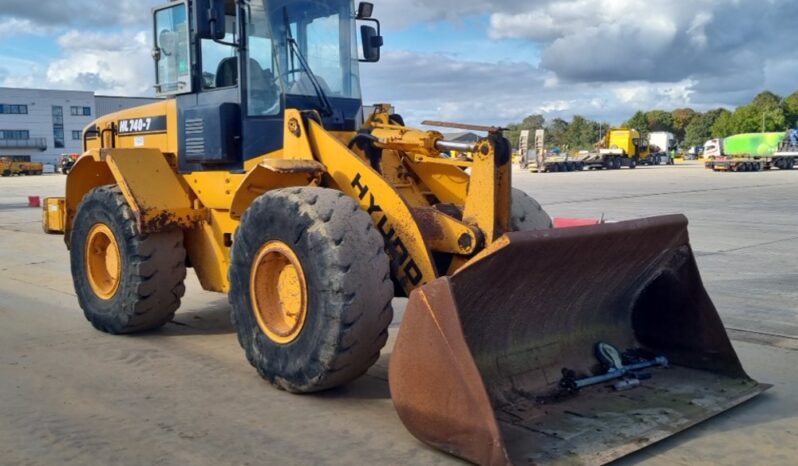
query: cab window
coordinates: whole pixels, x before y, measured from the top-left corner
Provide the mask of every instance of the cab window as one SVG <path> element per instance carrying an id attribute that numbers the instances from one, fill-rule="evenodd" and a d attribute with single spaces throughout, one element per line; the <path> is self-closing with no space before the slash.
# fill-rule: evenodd
<path id="1" fill-rule="evenodd" d="M 281 105 L 281 90 L 277 65 L 273 55 L 274 47 L 271 28 L 262 2 L 252 3 L 246 27 L 249 58 L 247 65 L 247 76 L 246 97 L 248 104 L 248 115 L 253 116 L 271 116 L 279 114 Z"/>
<path id="2" fill-rule="evenodd" d="M 202 39 L 201 43 L 202 65 L 202 79 L 203 89 L 212 89 L 234 87 L 238 85 L 238 53 L 237 48 L 227 44 L 237 43 L 237 25 L 234 4 L 232 4 L 232 11 L 227 11 L 225 29 L 226 35 L 222 43 L 207 39 Z"/>
<path id="3" fill-rule="evenodd" d="M 186 3 L 182 2 L 154 11 L 155 43 L 154 56 L 157 62 L 156 73 L 157 92 L 162 95 L 188 93 L 192 92 L 191 77 L 189 34 Z"/>

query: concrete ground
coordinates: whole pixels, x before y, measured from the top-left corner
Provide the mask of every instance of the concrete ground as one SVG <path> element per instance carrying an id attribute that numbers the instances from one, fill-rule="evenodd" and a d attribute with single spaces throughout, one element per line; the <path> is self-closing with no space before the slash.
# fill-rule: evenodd
<path id="1" fill-rule="evenodd" d="M 67 253 L 61 237 L 41 234 L 39 210 L 26 208 L 27 195 L 61 195 L 65 177 L 54 176 L 0 179 L 0 465 L 75 465 L 236 464 L 458 464 L 457 460 L 418 443 L 403 427 L 392 408 L 387 382 L 388 354 L 366 376 L 347 387 L 322 395 L 292 396 L 273 389 L 260 379 L 244 358 L 228 319 L 226 297 L 204 292 L 190 273 L 186 299 L 174 322 L 158 331 L 136 337 L 113 337 L 96 332 L 84 320 L 72 290 Z M 706 286 L 718 307 L 746 369 L 758 380 L 775 385 L 767 394 L 688 431 L 620 461 L 621 465 L 722 464 L 795 464 L 798 451 L 798 227 L 798 172 L 715 174 L 694 164 L 608 172 L 544 174 L 517 173 L 514 182 L 540 200 L 553 216 L 601 217 L 613 220 L 682 212 L 691 218 L 691 236 Z"/>

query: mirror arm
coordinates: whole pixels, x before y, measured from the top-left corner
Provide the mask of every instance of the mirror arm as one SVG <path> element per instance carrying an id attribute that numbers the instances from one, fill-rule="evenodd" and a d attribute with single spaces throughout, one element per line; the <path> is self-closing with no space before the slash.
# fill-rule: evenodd
<path id="1" fill-rule="evenodd" d="M 213 39 L 213 42 L 222 45 L 233 47 L 240 50 L 242 49 L 242 46 L 240 42 L 228 42 L 220 40 Z"/>

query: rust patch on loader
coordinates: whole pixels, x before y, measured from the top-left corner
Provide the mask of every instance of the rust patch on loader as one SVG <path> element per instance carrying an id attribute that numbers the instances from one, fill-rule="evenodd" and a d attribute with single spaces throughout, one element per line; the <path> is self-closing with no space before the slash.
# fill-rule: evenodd
<path id="1" fill-rule="evenodd" d="M 703 287 L 688 238 L 686 217 L 670 216 L 604 225 L 508 234 L 450 277 L 441 278 L 412 293 L 391 360 L 390 383 L 393 400 L 402 421 L 417 438 L 437 448 L 482 465 L 533 464 L 603 464 L 647 446 L 754 397 L 768 388 L 750 379 L 743 370 L 715 308 Z M 615 391 L 606 382 L 568 393 L 561 386 L 564 368 L 582 378 L 605 373 L 594 353 L 597 342 L 607 342 L 619 348 L 667 357 L 671 366 L 645 369 L 648 378 L 632 391 Z"/>

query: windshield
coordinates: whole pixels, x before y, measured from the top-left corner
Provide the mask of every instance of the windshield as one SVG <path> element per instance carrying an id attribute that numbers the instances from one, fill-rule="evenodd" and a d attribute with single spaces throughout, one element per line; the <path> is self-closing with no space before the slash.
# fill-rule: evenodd
<path id="1" fill-rule="evenodd" d="M 263 0 L 268 10 L 276 47 L 281 80 L 287 94 L 307 96 L 318 96 L 313 82 L 300 59 L 305 59 L 317 82 L 326 96 L 332 98 L 351 98 L 360 99 L 357 40 L 352 0 L 298 1 Z M 292 39 L 296 41 L 301 57 L 294 53 L 288 42 Z"/>

